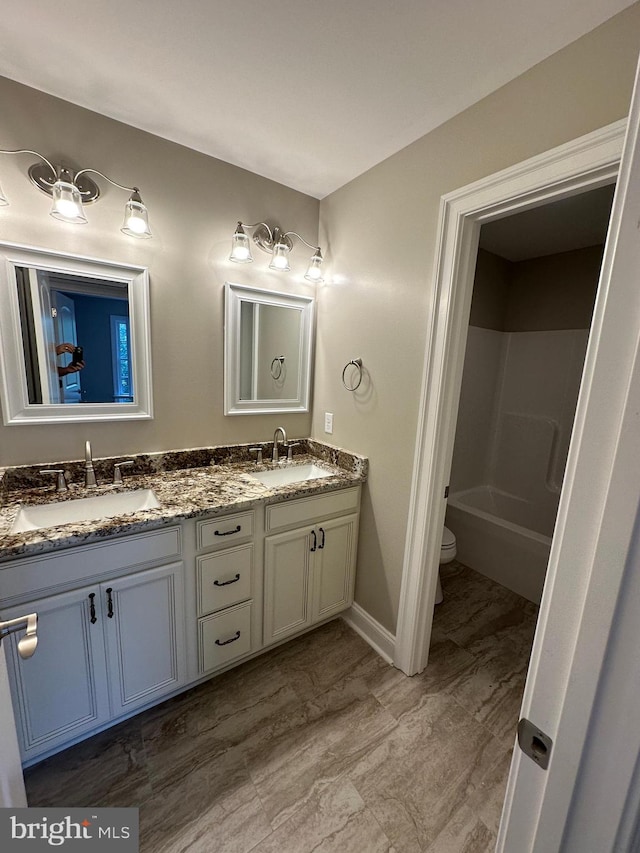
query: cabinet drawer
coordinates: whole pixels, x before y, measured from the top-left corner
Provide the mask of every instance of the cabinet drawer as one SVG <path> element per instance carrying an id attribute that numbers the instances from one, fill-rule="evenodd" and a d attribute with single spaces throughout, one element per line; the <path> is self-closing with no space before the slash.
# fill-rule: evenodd
<path id="1" fill-rule="evenodd" d="M 251 598 L 251 582 L 253 562 L 253 543 L 244 545 L 196 558 L 197 576 L 198 613 L 203 616 Z"/>
<path id="2" fill-rule="evenodd" d="M 265 516 L 266 530 L 271 531 L 281 528 L 315 522 L 323 518 L 357 510 L 359 503 L 359 496 L 360 486 L 284 502 L 267 506 Z"/>
<path id="3" fill-rule="evenodd" d="M 71 548 L 51 554 L 17 560 L 0 566 L 0 584 L 3 605 L 10 605 L 28 595 L 32 597 L 43 597 L 56 589 L 76 587 L 108 573 L 123 570 L 134 571 L 147 564 L 181 555 L 181 527 L 175 526 L 170 528 L 107 541 L 103 543 Z"/>
<path id="4" fill-rule="evenodd" d="M 218 614 L 201 618 L 198 623 L 200 668 L 201 672 L 206 672 L 222 666 L 251 652 L 251 603 L 248 602 Z"/>
<path id="5" fill-rule="evenodd" d="M 241 541 L 249 539 L 253 536 L 254 526 L 254 512 L 250 511 L 204 521 L 197 522 L 197 546 L 198 550 L 227 547 Z"/>

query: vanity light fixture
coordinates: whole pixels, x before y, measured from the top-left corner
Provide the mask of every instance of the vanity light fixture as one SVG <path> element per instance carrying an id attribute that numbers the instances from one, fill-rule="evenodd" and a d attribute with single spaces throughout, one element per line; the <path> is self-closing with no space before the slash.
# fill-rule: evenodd
<path id="1" fill-rule="evenodd" d="M 140 238 L 148 238 L 152 236 L 148 221 L 148 214 L 137 187 L 128 187 L 118 183 L 96 169 L 85 168 L 75 172 L 64 166 L 55 167 L 47 158 L 35 151 L 27 149 L 17 150 L 0 150 L 0 154 L 30 154 L 39 158 L 41 162 L 35 163 L 28 170 L 28 175 L 32 183 L 39 189 L 52 197 L 52 205 L 50 215 L 62 221 L 78 224 L 88 223 L 83 206 L 97 200 L 100 195 L 100 188 L 86 173 L 92 173 L 101 177 L 111 184 L 131 194 L 125 206 L 125 214 L 121 231 L 129 236 Z M 8 201 L 0 188 L 0 205 L 7 205 Z"/>
<path id="2" fill-rule="evenodd" d="M 282 232 L 278 226 L 270 227 L 267 223 L 261 222 L 251 225 L 245 225 L 240 220 L 233 235 L 231 252 L 229 259 L 237 263 L 249 263 L 253 261 L 249 238 L 244 229 L 255 229 L 253 235 L 253 241 L 260 249 L 273 255 L 268 268 L 279 271 L 290 271 L 288 256 L 294 245 L 291 237 L 295 237 L 314 251 L 304 278 L 313 283 L 319 283 L 323 281 L 321 267 L 323 260 L 321 249 L 309 243 L 295 231 Z"/>

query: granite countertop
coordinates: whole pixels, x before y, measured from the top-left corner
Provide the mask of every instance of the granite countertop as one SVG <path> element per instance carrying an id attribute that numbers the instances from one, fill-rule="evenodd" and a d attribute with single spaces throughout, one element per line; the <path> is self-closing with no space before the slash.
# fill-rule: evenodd
<path id="1" fill-rule="evenodd" d="M 334 490 L 365 482 L 368 471 L 368 461 L 363 457 L 317 442 L 305 440 L 291 462 L 280 463 L 282 468 L 311 463 L 332 472 L 330 476 L 269 488 L 251 476 L 252 472 L 271 470 L 280 467 L 269 462 L 259 465 L 249 459 L 249 444 L 139 456 L 93 460 L 99 487 L 89 491 L 82 484 L 84 462 L 54 463 L 3 470 L 0 474 L 0 561 L 45 553 L 68 547 L 100 541 L 105 538 L 162 527 L 183 519 L 220 515 L 261 505 Z M 160 507 L 95 520 L 81 521 L 14 534 L 9 532 L 21 505 L 43 504 L 84 498 L 137 489 L 152 489 Z M 41 469 L 59 467 L 69 471 L 69 492 L 57 495 L 52 484 L 42 485 Z M 134 465 L 123 469 L 123 486 L 109 485 L 113 476 L 113 463 L 127 459 L 134 459 Z M 263 445 L 264 459 L 270 459 L 269 445 Z"/>

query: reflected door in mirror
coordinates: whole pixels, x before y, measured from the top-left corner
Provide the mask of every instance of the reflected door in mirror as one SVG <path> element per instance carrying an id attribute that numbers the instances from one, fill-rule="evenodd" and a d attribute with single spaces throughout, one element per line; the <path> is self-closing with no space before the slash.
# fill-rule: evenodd
<path id="1" fill-rule="evenodd" d="M 0 243 L 0 393 L 4 424 L 44 423 L 146 419 L 152 417 L 151 365 L 148 272 L 145 268 Z"/>
<path id="2" fill-rule="evenodd" d="M 18 267 L 16 273 L 25 364 L 30 403 L 125 403 L 133 400 L 129 327 L 129 304 L 127 283 L 91 279 L 55 272 Z M 78 361 L 73 352 L 76 347 L 82 347 L 82 360 Z"/>

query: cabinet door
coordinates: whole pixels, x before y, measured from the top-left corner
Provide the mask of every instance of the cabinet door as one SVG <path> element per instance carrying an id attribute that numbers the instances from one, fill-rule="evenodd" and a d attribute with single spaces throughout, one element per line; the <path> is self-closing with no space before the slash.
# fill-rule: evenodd
<path id="1" fill-rule="evenodd" d="M 271 536 L 265 538 L 264 641 L 266 645 L 298 632 L 311 623 L 311 601 L 310 568 L 313 543 L 313 529 L 309 527 Z"/>
<path id="2" fill-rule="evenodd" d="M 313 571 L 313 595 L 312 622 L 320 621 L 349 607 L 353 601 L 353 591 L 355 572 L 358 515 L 354 514 L 329 520 L 316 527 L 318 542 L 317 550 L 314 554 Z"/>
<path id="3" fill-rule="evenodd" d="M 38 600 L 28 606 L 38 614 L 38 644 L 35 654 L 25 661 L 17 653 L 17 638 L 14 633 L 5 640 L 14 707 L 23 761 L 29 760 L 106 722 L 110 716 L 107 686 L 104 639 L 98 585 Z M 3 610 L 2 616 L 6 620 L 25 614 L 23 606 L 12 610 Z M 95 606 L 95 620 L 92 624 L 92 600 Z"/>
<path id="4" fill-rule="evenodd" d="M 156 701 L 163 695 L 171 692 L 183 684 L 186 676 L 183 583 L 183 567 L 181 562 L 139 573 L 100 585 L 102 610 L 104 617 L 109 666 L 109 677 L 113 715 L 117 716 L 142 705 Z"/>

